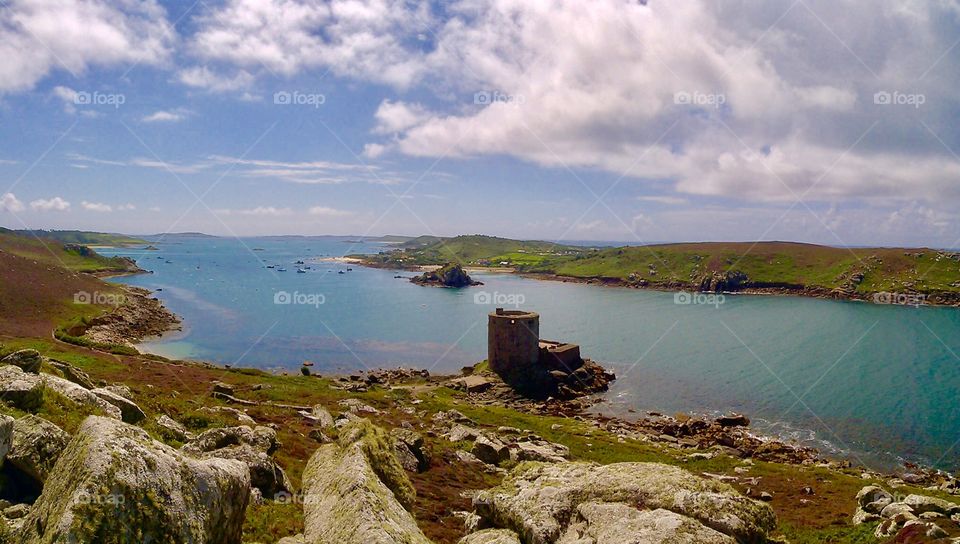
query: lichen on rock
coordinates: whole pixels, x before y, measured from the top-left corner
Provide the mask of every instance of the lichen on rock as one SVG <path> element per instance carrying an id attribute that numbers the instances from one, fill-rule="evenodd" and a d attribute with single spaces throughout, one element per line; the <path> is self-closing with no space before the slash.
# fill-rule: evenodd
<path id="1" fill-rule="evenodd" d="M 473 500 L 476 511 L 491 526 L 513 529 L 527 544 L 546 544 L 554 542 L 560 537 L 585 503 L 622 503 L 644 510 L 662 509 L 695 521 L 740 542 L 751 543 L 766 542 L 768 532 L 774 529 L 777 519 L 768 505 L 746 498 L 727 484 L 701 478 L 679 468 L 655 463 L 618 463 L 607 465 L 579 462 L 545 464 L 528 462 L 518 465 L 499 487 L 478 493 Z"/>
<path id="2" fill-rule="evenodd" d="M 197 544 L 236 544 L 240 542 L 245 511 L 249 495 L 249 475 L 242 463 L 223 459 L 196 460 L 152 439 L 142 429 L 108 418 L 91 416 L 86 419 L 61 456 L 47 479 L 43 492 L 24 521 L 17 541 L 26 544 L 44 544 L 56 542 L 100 543 L 153 542 L 191 542 Z"/>
<path id="3" fill-rule="evenodd" d="M 402 467 L 393 454 L 394 446 L 388 434 L 365 419 L 347 424 L 341 431 L 337 443 L 322 445 L 310 459 L 303 473 L 305 530 L 303 539 L 310 544 L 342 543 L 347 544 L 428 544 L 429 540 L 423 535 L 409 511 L 415 498 L 415 492 Z"/>

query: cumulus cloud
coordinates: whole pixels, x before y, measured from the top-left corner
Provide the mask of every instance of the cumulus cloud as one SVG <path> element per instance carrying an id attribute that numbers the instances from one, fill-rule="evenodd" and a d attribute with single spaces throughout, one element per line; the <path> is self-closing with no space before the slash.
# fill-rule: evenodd
<path id="1" fill-rule="evenodd" d="M 24 210 L 24 206 L 22 202 L 16 198 L 16 196 L 12 193 L 8 192 L 0 196 L 0 212 L 9 212 L 16 213 Z"/>
<path id="2" fill-rule="evenodd" d="M 260 206 L 250 209 L 219 209 L 214 211 L 217 213 L 223 215 L 270 216 L 287 216 L 292 214 L 293 210 L 289 208 L 279 208 L 271 206 Z"/>
<path id="3" fill-rule="evenodd" d="M 94 202 L 82 201 L 81 204 L 84 210 L 97 212 L 102 213 L 107 213 L 113 211 L 113 207 L 107 204 Z"/>
<path id="4" fill-rule="evenodd" d="M 351 212 L 324 206 L 315 206 L 308 209 L 308 213 L 314 216 L 335 218 L 336 217 L 348 217 L 354 214 Z"/>
<path id="5" fill-rule="evenodd" d="M 412 156 L 436 157 L 513 156 L 547 167 L 599 168 L 630 179 L 670 179 L 681 193 L 768 200 L 859 198 L 927 199 L 960 198 L 956 182 L 960 161 L 941 144 L 960 143 L 960 137 L 945 121 L 960 110 L 952 74 L 958 60 L 944 53 L 955 43 L 959 7 L 950 3 L 915 3 L 906 8 L 893 0 L 880 1 L 874 9 L 852 12 L 841 3 L 820 0 L 731 5 L 704 1 L 650 2 L 556 0 L 547 4 L 503 0 L 494 2 L 456 2 L 447 6 L 451 17 L 439 24 L 435 46 L 427 55 L 416 55 L 423 81 L 442 81 L 438 95 L 459 97 L 445 109 L 431 112 L 417 105 L 387 99 L 378 108 L 372 133 L 391 137 L 366 144 L 365 155 L 376 158 L 391 150 Z M 923 107 L 877 101 L 876 94 L 923 96 Z"/>
<path id="6" fill-rule="evenodd" d="M 225 64 L 245 70 L 257 70 L 289 77 L 305 69 L 326 68 L 339 75 L 349 76 L 406 87 L 422 72 L 423 66 L 417 57 L 417 35 L 427 32 L 433 21 L 429 3 L 413 3 L 402 0 L 332 0 L 326 3 L 299 0 L 229 0 L 208 10 L 196 19 L 200 29 L 190 40 L 189 49 L 204 62 Z M 192 77 L 194 83 L 202 83 L 204 78 Z"/>
<path id="7" fill-rule="evenodd" d="M 181 121 L 186 118 L 188 112 L 183 109 L 175 109 L 173 110 L 160 110 L 148 115 L 144 116 L 141 120 L 148 123 L 169 123 Z"/>
<path id="8" fill-rule="evenodd" d="M 5 59 L 0 65 L 0 93 L 31 89 L 42 78 L 54 70 L 62 70 L 74 75 L 81 75 L 90 66 L 109 66 L 142 64 L 158 64 L 167 60 L 171 52 L 175 34 L 166 19 L 166 12 L 155 0 L 126 0 L 122 2 L 110 2 L 99 0 L 12 0 L 0 12 L 0 58 Z"/>
<path id="9" fill-rule="evenodd" d="M 39 199 L 31 201 L 30 204 L 31 209 L 35 211 L 69 211 L 71 204 L 67 201 L 59 196 L 48 199 Z"/>
<path id="10" fill-rule="evenodd" d="M 239 70 L 235 74 L 229 75 L 218 73 L 205 66 L 195 66 L 181 70 L 178 75 L 179 81 L 187 86 L 205 89 L 209 91 L 219 93 L 239 90 L 250 86 L 255 78 L 245 70 Z"/>

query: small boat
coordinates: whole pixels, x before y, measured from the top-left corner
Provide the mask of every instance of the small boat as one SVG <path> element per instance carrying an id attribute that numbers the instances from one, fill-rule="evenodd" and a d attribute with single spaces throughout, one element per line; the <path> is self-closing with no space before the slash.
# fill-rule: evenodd
<path id="1" fill-rule="evenodd" d="M 267 268 L 270 269 L 274 269 L 275 267 L 275 265 L 267 265 L 266 269 Z"/>
<path id="2" fill-rule="evenodd" d="M 165 263 L 168 264 L 172 264 L 172 261 L 168 260 L 166 260 Z"/>
<path id="3" fill-rule="evenodd" d="M 307 272 L 306 271 L 304 268 L 298 268 L 297 271 L 297 273 L 303 274 Z"/>
<path id="4" fill-rule="evenodd" d="M 298 260 L 293 264 L 301 265 L 305 264 L 303 260 Z"/>
<path id="5" fill-rule="evenodd" d="M 353 269 L 348 267 L 346 270 L 349 272 L 349 271 L 353 271 Z"/>
<path id="6" fill-rule="evenodd" d="M 286 270 L 286 268 L 280 267 L 275 269 L 279 272 L 285 272 Z"/>
<path id="7" fill-rule="evenodd" d="M 338 271 L 338 274 L 344 274 L 346 273 L 342 270 Z"/>

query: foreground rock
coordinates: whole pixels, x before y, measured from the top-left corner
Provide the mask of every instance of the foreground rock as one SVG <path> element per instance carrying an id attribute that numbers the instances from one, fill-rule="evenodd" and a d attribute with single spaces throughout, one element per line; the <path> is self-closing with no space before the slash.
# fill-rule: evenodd
<path id="1" fill-rule="evenodd" d="M 39 352 L 33 349 L 24 349 L 12 353 L 0 360 L 0 364 L 11 364 L 16 366 L 27 372 L 34 374 L 38 374 L 42 363 L 42 358 Z"/>
<path id="2" fill-rule="evenodd" d="M 948 535 L 939 524 L 957 525 L 954 516 L 960 515 L 960 505 L 939 498 L 913 494 L 908 495 L 897 501 L 893 495 L 879 486 L 870 485 L 861 489 L 856 498 L 858 506 L 852 521 L 856 525 L 880 520 L 875 532 L 876 538 L 898 537 L 898 542 L 906 542 L 911 540 L 901 540 L 900 535 L 905 532 L 915 537 L 941 538 Z"/>
<path id="3" fill-rule="evenodd" d="M 79 405 L 92 409 L 99 410 L 109 417 L 117 419 L 122 419 L 122 413 L 121 409 L 81 386 L 63 378 L 47 374 L 41 374 L 40 379 L 43 385 L 65 397 Z"/>
<path id="4" fill-rule="evenodd" d="M 349 423 L 342 428 L 338 442 L 321 446 L 311 458 L 304 471 L 303 478 L 305 532 L 304 541 L 310 544 L 340 543 L 345 544 L 428 544 L 429 540 L 423 535 L 409 511 L 415 498 L 415 493 L 402 467 L 395 457 L 393 440 L 383 431 L 364 420 Z"/>
<path id="5" fill-rule="evenodd" d="M 453 288 L 460 288 L 478 285 L 483 283 L 472 280 L 460 264 L 453 263 L 449 263 L 436 270 L 427 272 L 411 279 L 411 282 L 423 285 Z"/>
<path id="6" fill-rule="evenodd" d="M 635 542 L 728 542 L 763 543 L 776 524 L 775 514 L 769 506 L 743 496 L 726 484 L 701 478 L 679 468 L 653 463 L 619 463 L 608 465 L 569 462 L 553 464 L 526 463 L 513 471 L 499 487 L 479 493 L 474 499 L 475 509 L 488 525 L 513 530 L 528 544 L 548 544 L 564 537 L 564 542 Z M 658 533 L 660 540 L 636 540 L 637 535 L 651 535 Z"/>
<path id="7" fill-rule="evenodd" d="M 12 365 L 2 365 L 0 369 L 0 399 L 16 408 L 27 411 L 34 411 L 42 405 L 43 399 L 43 388 L 42 383 L 37 376 L 26 373 L 19 367 Z"/>
<path id="8" fill-rule="evenodd" d="M 240 542 L 245 511 L 249 495 L 249 477 L 246 469 L 240 462 L 218 459 L 196 460 L 152 439 L 141 429 L 107 418 L 92 416 L 86 419 L 48 477 L 43 492 L 23 522 L 18 541 L 27 544 L 57 542 L 191 542 L 197 544 L 235 544 Z"/>
<path id="9" fill-rule="evenodd" d="M 206 431 L 184 445 L 182 451 L 206 459 L 228 459 L 240 461 L 247 467 L 250 477 L 250 485 L 258 490 L 263 497 L 273 498 L 280 494 L 292 492 L 292 486 L 285 472 L 271 457 L 279 445 L 276 439 L 276 432 L 268 427 L 257 427 L 240 426 L 213 429 Z"/>
<path id="10" fill-rule="evenodd" d="M 4 415 L 0 415 L 0 465 L 2 465 L 4 459 L 7 455 L 13 444 L 13 437 L 15 425 L 15 421 L 12 417 Z"/>
<path id="11" fill-rule="evenodd" d="M 50 359 L 48 363 L 55 369 L 66 379 L 79 385 L 87 389 L 94 389 L 96 386 L 88 374 L 72 365 L 58 360 Z"/>
<path id="12" fill-rule="evenodd" d="M 54 424 L 40 417 L 32 415 L 27 415 L 15 421 L 13 425 L 13 440 L 12 447 L 7 456 L 7 461 L 42 485 L 53 468 L 57 460 L 68 444 L 70 435 Z"/>
<path id="13" fill-rule="evenodd" d="M 92 391 L 96 396 L 119 409 L 121 413 L 121 419 L 126 423 L 136 424 L 144 420 L 147 416 L 140 407 L 126 396 L 124 396 L 113 390 L 106 388 L 99 388 Z"/>

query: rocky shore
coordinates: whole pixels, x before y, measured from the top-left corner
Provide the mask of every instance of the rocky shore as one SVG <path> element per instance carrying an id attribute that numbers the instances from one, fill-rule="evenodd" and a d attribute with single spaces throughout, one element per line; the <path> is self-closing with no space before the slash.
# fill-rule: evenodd
<path id="1" fill-rule="evenodd" d="M 124 285 L 119 303 L 106 313 L 91 319 L 71 332 L 72 336 L 80 336 L 98 344 L 133 346 L 146 338 L 159 336 L 173 330 L 179 330 L 181 319 L 169 310 L 146 289 Z"/>

